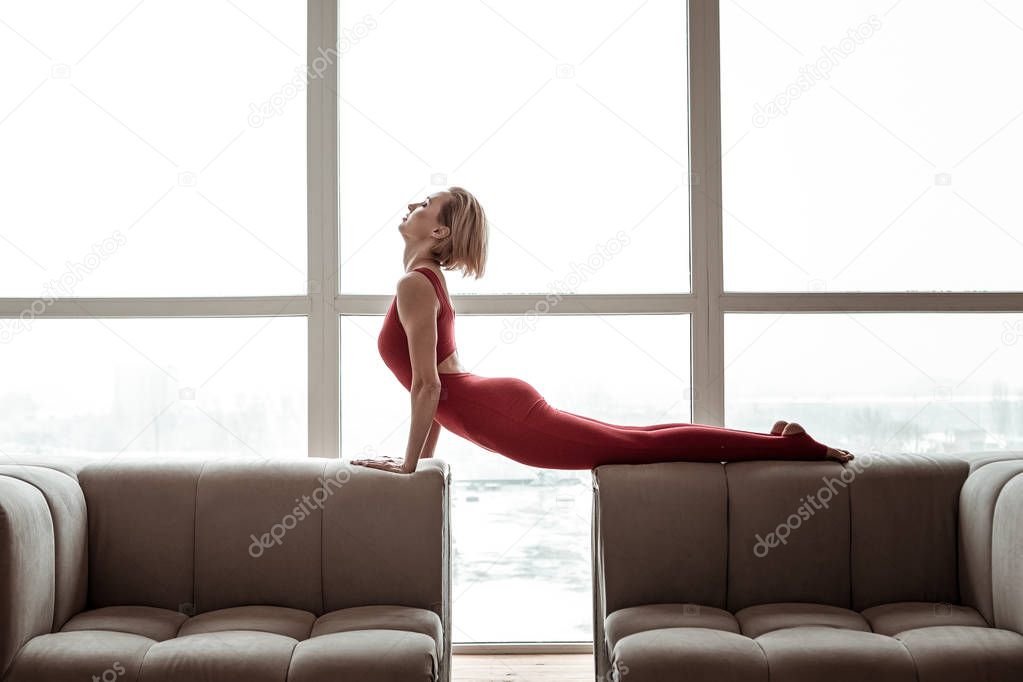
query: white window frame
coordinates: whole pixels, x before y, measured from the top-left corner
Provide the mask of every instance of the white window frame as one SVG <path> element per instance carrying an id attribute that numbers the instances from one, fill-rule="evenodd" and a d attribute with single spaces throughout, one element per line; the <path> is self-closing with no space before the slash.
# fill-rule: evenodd
<path id="1" fill-rule="evenodd" d="M 691 294 L 568 294 L 549 315 L 598 314 L 690 314 L 693 422 L 724 427 L 724 320 L 726 313 L 853 312 L 1023 312 L 1023 292 L 974 292 L 952 293 L 910 292 L 808 292 L 796 293 L 724 292 L 723 226 L 721 155 L 720 39 L 719 0 L 688 0 L 689 130 Z M 533 295 L 452 295 L 458 314 L 519 315 L 535 303 Z M 337 314 L 383 314 L 392 297 L 381 295 L 339 295 L 335 298 Z M 310 0 L 309 17 L 315 16 L 314 6 L 330 5 L 335 19 L 330 25 L 336 29 L 336 0 Z M 320 101 L 324 117 L 338 114 L 335 101 Z M 310 54 L 314 54 L 314 26 L 310 24 Z M 318 105 L 310 92 L 310 113 Z M 331 396 L 336 395 L 340 387 L 332 387 Z M 336 238 L 330 244 L 336 253 Z M 331 337 L 330 348 L 338 347 Z M 332 41 L 336 36 L 320 35 Z M 336 125 L 327 134 L 335 134 Z M 336 166 L 330 171 L 336 178 Z"/>
<path id="2" fill-rule="evenodd" d="M 724 317 L 726 313 L 985 312 L 1023 312 L 1023 292 L 968 292 L 958 293 L 894 292 L 847 293 L 835 292 L 776 293 L 724 292 L 723 283 L 719 0 L 688 0 L 688 18 L 691 203 L 691 294 L 568 294 L 551 314 L 690 314 L 693 422 L 724 426 Z M 38 316 L 49 318 L 181 318 L 252 316 L 305 316 L 308 320 L 308 440 L 310 457 L 340 457 L 340 315 L 385 314 L 391 295 L 341 295 L 338 285 L 339 210 L 337 60 L 328 64 L 323 78 L 310 79 L 307 95 L 308 292 L 303 296 L 143 298 L 71 298 L 56 301 Z M 338 0 L 308 0 L 308 61 L 338 46 Z M 451 297 L 460 315 L 519 315 L 534 303 L 533 295 L 456 295 Z M 499 645 L 457 645 L 454 653 L 592 653 L 591 643 Z M 0 298 L 0 317 L 16 318 L 35 301 L 29 298 Z"/>
<path id="3" fill-rule="evenodd" d="M 1023 292 L 974 292 L 952 293 L 910 292 L 814 292 L 796 293 L 724 292 L 722 224 L 720 45 L 719 0 L 688 0 L 689 132 L 691 207 L 690 219 L 691 294 L 567 294 L 550 315 L 593 314 L 689 314 L 691 318 L 691 349 L 693 422 L 724 427 L 725 398 L 724 387 L 724 318 L 727 313 L 979 312 L 1023 312 Z M 527 295 L 455 295 L 451 297 L 459 315 L 517 315 L 533 306 L 535 297 Z M 481 654 L 592 653 L 592 643 L 512 643 L 504 644 L 457 644 L 452 652 Z M 391 297 L 382 295 L 336 295 L 337 314 L 384 314 Z M 310 0 L 310 17 L 314 16 L 313 5 L 332 5 L 335 15 L 330 25 L 336 28 L 336 0 Z M 333 102 L 323 102 L 324 117 L 338 114 Z M 340 386 L 332 386 L 330 396 L 336 396 Z M 326 345 L 336 349 L 335 337 Z M 310 112 L 315 108 L 315 101 L 310 97 Z M 338 129 L 329 125 L 331 136 Z M 336 370 L 329 377 L 336 380 Z"/>

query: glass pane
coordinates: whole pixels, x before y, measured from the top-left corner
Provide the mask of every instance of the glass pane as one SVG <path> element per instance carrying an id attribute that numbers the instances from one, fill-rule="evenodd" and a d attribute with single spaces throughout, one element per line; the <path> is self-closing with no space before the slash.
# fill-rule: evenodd
<path id="1" fill-rule="evenodd" d="M 0 156 L 0 296 L 35 297 L 51 289 L 61 296 L 159 296 L 305 294 L 306 278 L 305 96 L 300 67 L 305 61 L 306 3 L 277 3 L 266 0 L 212 3 L 201 0 L 85 3 L 67 1 L 4 3 L 0 28 Z"/>
<path id="2" fill-rule="evenodd" d="M 725 289 L 736 291 L 959 291 L 1022 290 L 1023 206 L 1017 199 L 1023 172 L 1017 158 L 1023 143 L 1023 88 L 1014 87 L 1023 58 L 1023 5 L 979 0 L 945 0 L 923 3 L 863 0 L 836 3 L 790 0 L 769 3 L 721 2 L 722 111 Z"/>
<path id="3" fill-rule="evenodd" d="M 592 640 L 590 556 L 591 472 L 531 468 L 478 447 L 450 433 L 442 431 L 435 454 L 453 466 L 454 618 L 455 642 L 556 641 L 588 641 Z M 608 316 L 540 316 L 532 329 L 519 334 L 510 333 L 521 321 L 512 316 L 463 316 L 459 318 L 460 357 L 470 371 L 485 376 L 512 376 L 528 381 L 555 407 L 614 423 L 643 424 L 691 421 L 690 384 L 690 321 L 688 316 L 651 315 Z M 345 458 L 388 456 L 404 457 L 409 423 L 409 394 L 377 358 L 376 338 L 383 318 L 379 316 L 346 316 L 341 318 L 342 453 Z"/>
<path id="4" fill-rule="evenodd" d="M 766 432 L 777 419 L 799 422 L 816 440 L 857 453 L 944 453 L 1023 448 L 1023 319 L 1019 314 L 940 313 L 731 314 L 725 315 L 726 401 L 727 426 Z"/>
<path id="5" fill-rule="evenodd" d="M 0 450 L 10 455 L 163 455 L 307 457 L 307 335 L 304 317 L 263 318 L 35 320 L 30 329 L 11 334 L 5 320 L 1 320 L 0 385 Z"/>
<path id="6" fill-rule="evenodd" d="M 563 289 L 578 293 L 685 292 L 690 290 L 689 253 L 688 89 L 685 2 L 594 3 L 575 1 L 383 3 L 367 0 L 345 0 L 341 3 L 340 116 L 340 286 L 345 293 L 389 293 L 402 272 L 403 240 L 397 229 L 409 203 L 452 185 L 464 186 L 480 199 L 491 223 L 488 267 L 483 279 L 468 284 L 452 279 L 452 293 L 532 293 Z"/>

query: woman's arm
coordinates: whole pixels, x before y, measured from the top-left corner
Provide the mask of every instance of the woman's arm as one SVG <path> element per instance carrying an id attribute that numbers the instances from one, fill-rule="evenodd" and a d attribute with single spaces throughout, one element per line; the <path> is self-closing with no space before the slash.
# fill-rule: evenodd
<path id="1" fill-rule="evenodd" d="M 411 424 L 402 472 L 413 473 L 420 458 L 426 450 L 428 456 L 432 456 L 432 445 L 428 445 L 431 435 L 442 386 L 438 375 L 436 357 L 438 336 L 436 318 L 440 304 L 432 285 L 424 275 L 410 273 L 399 281 L 397 293 L 397 312 L 405 331 L 408 342 L 412 372 L 411 394 Z"/>
<path id="2" fill-rule="evenodd" d="M 424 459 L 433 457 L 434 453 L 441 429 L 441 424 L 434 419 L 424 447 L 420 456 L 420 459 Z"/>

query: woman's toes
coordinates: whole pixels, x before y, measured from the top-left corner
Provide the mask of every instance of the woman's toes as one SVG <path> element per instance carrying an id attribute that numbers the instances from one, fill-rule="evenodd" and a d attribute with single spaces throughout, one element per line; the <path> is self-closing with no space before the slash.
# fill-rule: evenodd
<path id="1" fill-rule="evenodd" d="M 805 433 L 805 429 L 797 423 L 793 422 L 786 425 L 780 433 L 784 436 L 801 434 Z"/>
<path id="2" fill-rule="evenodd" d="M 770 431 L 771 435 L 780 435 L 788 422 L 783 420 L 780 420 L 775 422 Z"/>
<path id="3" fill-rule="evenodd" d="M 835 460 L 839 462 L 846 462 L 851 461 L 855 456 L 846 450 L 828 447 L 826 454 L 826 458 Z"/>

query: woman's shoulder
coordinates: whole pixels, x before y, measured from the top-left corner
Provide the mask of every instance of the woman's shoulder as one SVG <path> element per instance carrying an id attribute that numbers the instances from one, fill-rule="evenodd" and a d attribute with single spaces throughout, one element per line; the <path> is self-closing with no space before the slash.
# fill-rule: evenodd
<path id="1" fill-rule="evenodd" d="M 433 302 L 438 300 L 435 287 L 425 274 L 414 270 L 403 275 L 398 281 L 396 289 L 396 300 L 403 309 L 407 303 L 416 310 L 426 308 L 437 308 Z"/>
<path id="2" fill-rule="evenodd" d="M 397 280 L 396 291 L 400 292 L 405 291 L 432 291 L 433 287 L 431 282 L 429 276 L 420 269 L 416 269 L 405 273 Z"/>

